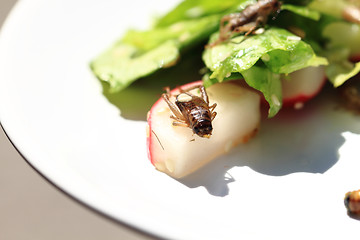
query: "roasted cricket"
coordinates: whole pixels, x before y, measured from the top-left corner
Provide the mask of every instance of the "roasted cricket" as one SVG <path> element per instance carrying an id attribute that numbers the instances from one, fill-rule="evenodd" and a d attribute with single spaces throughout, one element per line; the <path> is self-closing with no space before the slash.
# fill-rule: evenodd
<path id="1" fill-rule="evenodd" d="M 208 46 L 212 47 L 222 42 L 227 40 L 237 33 L 245 33 L 245 37 L 246 36 L 252 33 L 260 26 L 265 25 L 267 21 L 270 14 L 278 13 L 280 10 L 281 2 L 274 0 L 259 0 L 256 4 L 250 5 L 245 8 L 242 12 L 229 14 L 223 17 L 220 22 L 220 32 L 218 40 Z"/>
<path id="2" fill-rule="evenodd" d="M 171 94 L 169 89 L 167 88 L 167 92 L 162 95 L 163 99 L 165 100 L 173 114 L 174 115 L 169 116 L 174 119 L 173 124 L 175 126 L 182 126 L 191 128 L 194 133 L 201 137 L 210 138 L 213 129 L 212 122 L 217 114 L 214 110 L 217 104 L 215 103 L 209 107 L 209 99 L 206 91 L 203 85 L 197 85 L 193 87 L 188 89 L 180 89 L 180 93 L 175 96 L 175 101 L 176 107 L 170 100 Z M 193 95 L 190 91 L 194 89 L 200 89 L 200 96 Z"/>
<path id="3" fill-rule="evenodd" d="M 346 193 L 344 200 L 344 203 L 349 213 L 349 214 L 356 215 L 360 215 L 360 190 L 356 190 L 358 191 L 354 191 Z"/>

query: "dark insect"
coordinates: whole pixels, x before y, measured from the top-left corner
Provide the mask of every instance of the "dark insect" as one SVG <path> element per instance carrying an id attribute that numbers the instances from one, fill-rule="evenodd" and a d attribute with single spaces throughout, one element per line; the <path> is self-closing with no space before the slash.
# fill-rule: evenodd
<path id="1" fill-rule="evenodd" d="M 358 191 L 353 191 L 346 193 L 344 200 L 344 203 L 349 213 L 353 215 L 360 215 L 360 190 L 356 190 Z"/>
<path id="2" fill-rule="evenodd" d="M 212 43 L 208 46 L 212 47 L 222 42 L 227 40 L 237 33 L 242 33 L 246 32 L 245 35 L 246 36 L 254 32 L 258 27 L 266 24 L 269 15 L 272 14 L 279 13 L 281 5 L 281 2 L 274 0 L 259 0 L 258 2 L 252 5 L 247 6 L 242 12 L 226 15 L 221 19 L 220 24 L 220 32 L 218 40 Z"/>
<path id="3" fill-rule="evenodd" d="M 180 89 L 180 93 L 175 96 L 175 101 L 176 107 L 170 100 L 171 94 L 169 89 L 167 88 L 167 92 L 162 95 L 163 99 L 165 100 L 173 114 L 170 118 L 174 119 L 173 124 L 175 126 L 182 126 L 191 128 L 194 133 L 201 137 L 210 138 L 213 128 L 212 123 L 217 113 L 213 111 L 218 104 L 215 103 L 209 107 L 209 101 L 207 93 L 203 85 L 200 84 L 187 89 Z M 200 91 L 201 96 L 197 96 L 189 92 L 197 87 Z"/>

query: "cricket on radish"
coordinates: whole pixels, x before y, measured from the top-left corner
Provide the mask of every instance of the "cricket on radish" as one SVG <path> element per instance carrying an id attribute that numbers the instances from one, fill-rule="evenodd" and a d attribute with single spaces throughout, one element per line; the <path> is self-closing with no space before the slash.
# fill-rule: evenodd
<path id="1" fill-rule="evenodd" d="M 179 88 L 180 93 L 176 97 L 175 102 L 175 106 L 170 100 L 171 94 L 170 89 L 167 88 L 167 92 L 162 95 L 163 99 L 165 100 L 173 114 L 169 117 L 175 120 L 172 124 L 175 126 L 181 126 L 190 127 L 194 133 L 201 137 L 210 138 L 212 131 L 212 122 L 217 114 L 214 110 L 217 104 L 215 103 L 209 107 L 209 100 L 207 92 L 202 84 L 199 84 L 187 89 Z M 189 91 L 193 89 L 200 89 L 201 97 L 194 95 Z"/>
<path id="2" fill-rule="evenodd" d="M 178 126 L 172 116 L 172 111 L 164 98 L 160 98 L 153 106 L 148 113 L 147 141 L 148 147 L 148 154 L 151 162 L 158 170 L 166 173 L 173 177 L 178 178 L 186 176 L 217 157 L 225 153 L 238 144 L 248 142 L 256 133 L 260 123 L 260 95 L 254 91 L 248 89 L 241 86 L 235 82 L 226 82 L 212 85 L 207 90 L 209 97 L 210 104 L 217 104 L 216 109 L 217 115 L 212 122 L 212 135 L 206 137 L 196 134 L 189 126 Z M 170 101 L 175 101 L 177 96 L 181 94 L 180 87 L 171 91 L 171 96 Z M 194 86 L 199 86 L 199 82 L 194 82 L 181 87 L 182 90 Z M 195 96 L 197 89 L 193 89 L 191 94 Z"/>

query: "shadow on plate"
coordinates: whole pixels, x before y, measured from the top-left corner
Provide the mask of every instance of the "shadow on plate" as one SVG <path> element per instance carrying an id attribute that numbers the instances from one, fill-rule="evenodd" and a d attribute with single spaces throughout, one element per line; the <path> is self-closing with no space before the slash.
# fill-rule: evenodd
<path id="1" fill-rule="evenodd" d="M 181 183 L 191 188 L 195 188 L 203 185 L 211 195 L 218 196 L 225 196 L 229 194 L 229 189 L 228 184 L 237 180 L 228 171 L 235 167 L 242 167 L 246 166 L 259 173 L 272 176 L 282 176 L 298 172 L 317 173 L 324 173 L 337 163 L 339 156 L 338 150 L 344 144 L 345 140 L 342 134 L 347 131 L 360 134 L 360 117 L 352 114 L 342 109 L 338 108 L 334 94 L 325 94 L 325 96 L 315 99 L 301 110 L 288 109 L 284 109 L 274 119 L 264 119 L 258 135 L 247 143 L 239 146 L 234 149 L 228 154 L 212 162 L 196 172 L 180 180 Z"/>

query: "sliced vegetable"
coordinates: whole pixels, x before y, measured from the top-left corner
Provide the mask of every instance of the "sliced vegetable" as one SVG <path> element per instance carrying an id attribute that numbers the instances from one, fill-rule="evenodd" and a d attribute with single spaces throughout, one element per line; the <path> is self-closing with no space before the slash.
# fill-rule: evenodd
<path id="1" fill-rule="evenodd" d="M 325 75 L 325 71 L 324 67 L 309 67 L 294 72 L 286 76 L 282 77 L 281 81 L 282 83 L 283 107 L 288 107 L 301 108 L 304 104 L 306 102 L 318 95 L 325 84 L 327 80 Z"/>

